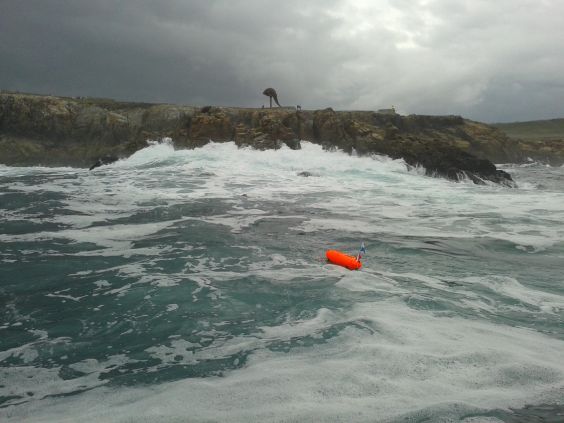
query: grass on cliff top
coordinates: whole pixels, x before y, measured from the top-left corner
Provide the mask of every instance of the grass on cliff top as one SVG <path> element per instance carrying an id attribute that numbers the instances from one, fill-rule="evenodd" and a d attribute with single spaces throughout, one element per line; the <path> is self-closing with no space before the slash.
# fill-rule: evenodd
<path id="1" fill-rule="evenodd" d="M 506 123 L 495 123 L 490 125 L 503 131 L 505 134 L 511 138 L 517 138 L 527 140 L 560 139 L 564 139 L 564 118 L 558 119 L 522 122 Z"/>

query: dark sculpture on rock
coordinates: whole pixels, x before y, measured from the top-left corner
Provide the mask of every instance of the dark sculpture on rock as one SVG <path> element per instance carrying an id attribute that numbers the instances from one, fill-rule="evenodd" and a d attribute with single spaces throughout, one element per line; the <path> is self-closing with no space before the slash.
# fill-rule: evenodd
<path id="1" fill-rule="evenodd" d="M 263 91 L 263 94 L 269 97 L 270 101 L 270 108 L 272 108 L 272 100 L 273 98 L 275 102 L 279 107 L 283 107 L 279 104 L 277 97 L 277 94 L 274 88 L 268 88 Z"/>

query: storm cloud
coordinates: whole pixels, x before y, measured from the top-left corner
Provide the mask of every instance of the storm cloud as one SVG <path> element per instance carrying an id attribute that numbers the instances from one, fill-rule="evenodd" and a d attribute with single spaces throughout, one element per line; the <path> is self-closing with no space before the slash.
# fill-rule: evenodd
<path id="1" fill-rule="evenodd" d="M 259 107 L 269 100 L 260 93 L 268 86 L 276 88 L 282 105 L 300 105 L 304 108 L 371 109 L 395 107 L 400 113 L 455 114 L 487 122 L 564 117 L 564 2 L 557 0 L 322 0 L 296 1 L 249 0 L 167 1 L 131 0 L 114 1 L 52 0 L 0 0 L 0 88 L 57 95 L 110 97 L 123 100 L 205 105 Z"/>

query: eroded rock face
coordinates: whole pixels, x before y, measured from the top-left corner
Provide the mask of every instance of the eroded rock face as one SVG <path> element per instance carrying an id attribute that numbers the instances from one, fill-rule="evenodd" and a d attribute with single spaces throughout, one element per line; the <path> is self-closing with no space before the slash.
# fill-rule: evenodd
<path id="1" fill-rule="evenodd" d="M 420 143 L 414 148 L 406 148 L 403 154 L 398 152 L 398 157 L 402 157 L 410 165 L 424 167 L 427 175 L 434 176 L 440 176 L 457 181 L 467 178 L 478 184 L 483 184 L 487 181 L 503 184 L 509 186 L 513 186 L 513 182 L 511 176 L 507 173 L 501 170 L 496 169 L 495 165 L 486 159 L 482 159 L 463 151 L 457 147 L 446 144 L 432 144 Z"/>
<path id="2" fill-rule="evenodd" d="M 360 154 L 381 154 L 404 159 L 408 165 L 426 167 L 427 173 L 457 180 L 465 176 L 479 183 L 485 180 L 500 182 L 510 181 L 509 175 L 496 170 L 491 161 L 510 162 L 526 160 L 525 149 L 494 128 L 456 116 L 404 116 L 366 111 L 349 111 L 337 112 L 330 108 L 314 111 L 295 110 L 291 108 L 259 109 L 225 108 L 210 106 L 200 108 L 161 104 L 123 103 L 100 99 L 78 99 L 2 93 L 0 97 L 0 163 L 25 165 L 44 164 L 89 166 L 102 156 L 125 157 L 146 146 L 146 141 L 170 137 L 177 148 L 193 148 L 201 146 L 212 140 L 216 142 L 234 141 L 238 145 L 261 149 L 276 149 L 286 145 L 294 149 L 300 149 L 300 139 Z"/>
<path id="3" fill-rule="evenodd" d="M 239 146 L 247 146 L 262 150 L 269 149 L 278 149 L 285 145 L 292 149 L 300 149 L 301 147 L 299 138 L 297 138 L 296 133 L 288 124 L 290 122 L 288 113 L 278 113 L 269 109 L 265 110 L 248 112 L 241 111 L 237 116 L 239 121 L 235 129 L 234 141 Z"/>
<path id="4" fill-rule="evenodd" d="M 313 136 L 315 140 L 330 146 L 335 146 L 342 149 L 347 152 L 351 152 L 351 139 L 348 133 L 346 132 L 343 120 L 333 109 L 327 107 L 327 109 L 315 111 L 313 114 Z"/>
<path id="5" fill-rule="evenodd" d="M 512 144 L 516 144 L 521 154 L 525 157 L 527 162 L 532 161 L 542 162 L 554 166 L 564 166 L 564 118 L 524 122 L 501 123 L 491 125 L 499 129 L 511 139 Z"/>
<path id="6" fill-rule="evenodd" d="M 230 117 L 220 109 L 213 108 L 206 113 L 199 113 L 192 118 L 192 123 L 189 138 L 193 147 L 204 145 L 211 140 L 221 142 L 231 140 L 233 139 L 234 132 L 232 122 Z"/>
<path id="7" fill-rule="evenodd" d="M 544 162 L 554 166 L 560 166 L 564 165 L 564 139 L 559 139 L 555 138 L 553 139 L 525 140 L 516 140 L 524 156 L 529 160 Z"/>

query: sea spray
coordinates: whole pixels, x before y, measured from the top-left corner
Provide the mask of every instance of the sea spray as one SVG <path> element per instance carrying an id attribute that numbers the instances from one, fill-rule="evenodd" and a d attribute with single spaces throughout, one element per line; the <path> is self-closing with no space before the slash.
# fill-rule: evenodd
<path id="1" fill-rule="evenodd" d="M 3 421 L 75 421 L 77 417 L 104 422 L 135 420 L 188 421 L 359 421 L 442 420 L 498 415 L 495 410 L 532 404 L 562 403 L 564 375 L 561 353 L 564 349 L 562 267 L 564 255 L 564 174 L 562 168 L 504 166 L 518 182 L 518 188 L 462 183 L 427 177 L 398 161 L 379 156 L 353 157 L 304 142 L 301 150 L 258 151 L 228 143 L 212 143 L 196 150 L 176 150 L 167 142 L 154 143 L 126 159 L 94 169 L 0 167 L 0 246 L 2 319 L 0 323 L 0 416 Z M 325 262 L 324 249 L 335 248 L 355 255 L 362 240 L 367 248 L 362 271 L 352 272 Z"/>

